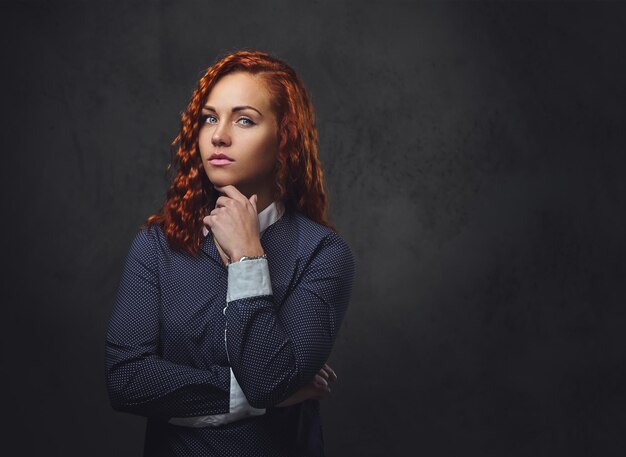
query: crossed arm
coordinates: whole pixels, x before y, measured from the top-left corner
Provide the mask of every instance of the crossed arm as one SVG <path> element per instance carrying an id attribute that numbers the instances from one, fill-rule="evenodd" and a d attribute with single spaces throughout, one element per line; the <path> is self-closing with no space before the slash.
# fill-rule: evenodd
<path id="1" fill-rule="evenodd" d="M 274 306 L 271 286 L 260 295 L 239 297 L 229 301 L 225 312 L 227 324 L 226 344 L 231 367 L 217 365 L 202 369 L 172 363 L 159 357 L 159 289 L 154 242 L 145 232 L 140 232 L 133 243 L 124 270 L 117 301 L 107 335 L 106 352 L 106 373 L 111 402 L 115 409 L 163 419 L 232 414 L 232 373 L 253 409 L 288 405 L 323 394 L 327 380 L 334 380 L 334 373 L 324 367 L 347 304 L 352 282 L 353 263 L 350 251 L 339 237 L 332 235 L 321 242 L 315 255 L 301 275 L 298 283 L 278 312 Z M 241 262 L 248 267 L 260 271 L 267 268 L 267 260 Z M 139 295 L 146 305 L 139 309 L 136 302 Z"/>

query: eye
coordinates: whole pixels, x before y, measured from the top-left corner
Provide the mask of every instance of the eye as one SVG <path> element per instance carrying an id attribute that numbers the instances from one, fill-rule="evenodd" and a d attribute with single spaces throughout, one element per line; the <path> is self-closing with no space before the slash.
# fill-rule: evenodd
<path id="1" fill-rule="evenodd" d="M 214 124 L 217 123 L 217 118 L 213 115 L 203 115 L 201 118 L 202 123 Z"/>
<path id="2" fill-rule="evenodd" d="M 245 117 L 241 117 L 237 122 L 244 126 L 248 127 L 256 124 L 250 119 Z"/>

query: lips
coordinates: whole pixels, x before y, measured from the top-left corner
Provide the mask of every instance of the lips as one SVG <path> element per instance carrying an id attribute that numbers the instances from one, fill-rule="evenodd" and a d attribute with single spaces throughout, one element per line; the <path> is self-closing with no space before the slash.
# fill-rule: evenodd
<path id="1" fill-rule="evenodd" d="M 235 161 L 228 156 L 220 153 L 221 154 L 213 154 L 209 157 L 208 161 L 211 165 L 220 166 L 229 164 Z"/>

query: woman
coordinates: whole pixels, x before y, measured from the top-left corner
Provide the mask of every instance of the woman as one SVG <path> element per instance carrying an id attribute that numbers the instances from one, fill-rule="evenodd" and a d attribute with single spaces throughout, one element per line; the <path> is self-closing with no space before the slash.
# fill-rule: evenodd
<path id="1" fill-rule="evenodd" d="M 328 384 L 337 378 L 326 362 L 345 312 L 352 288 L 354 265 L 350 249 L 326 221 L 326 204 L 312 104 L 300 79 L 287 64 L 263 52 L 240 51 L 227 55 L 209 68 L 200 81 L 182 118 L 180 134 L 175 138 L 177 171 L 160 212 L 150 217 L 134 239 L 127 258 L 106 339 L 106 381 L 113 408 L 148 417 L 144 455 L 287 456 L 323 456 L 318 400 L 329 393 Z"/>

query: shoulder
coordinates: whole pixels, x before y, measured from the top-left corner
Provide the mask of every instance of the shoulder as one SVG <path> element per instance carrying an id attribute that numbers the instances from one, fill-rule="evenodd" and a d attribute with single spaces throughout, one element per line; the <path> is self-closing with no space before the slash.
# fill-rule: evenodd
<path id="1" fill-rule="evenodd" d="M 295 211 L 291 213 L 294 225 L 297 227 L 301 247 L 307 247 L 315 253 L 323 253 L 324 258 L 327 255 L 334 256 L 338 259 L 344 259 L 349 264 L 354 264 L 354 257 L 351 249 L 347 242 L 335 231 L 308 218 L 302 214 Z"/>
<path id="2" fill-rule="evenodd" d="M 290 214 L 294 224 L 297 228 L 301 236 L 307 237 L 313 239 L 321 239 L 335 232 L 329 228 L 310 219 L 300 212 L 292 211 Z"/>
<path id="3" fill-rule="evenodd" d="M 131 244 L 131 248 L 139 249 L 144 250 L 149 250 L 154 248 L 156 243 L 157 245 L 160 238 L 164 236 L 163 230 L 160 226 L 156 225 L 142 225 L 135 234 Z"/>
<path id="4" fill-rule="evenodd" d="M 131 243 L 129 255 L 138 258 L 149 259 L 153 259 L 165 253 L 169 252 L 169 246 L 162 228 L 158 225 L 144 225 L 139 228 L 134 237 Z"/>
<path id="5" fill-rule="evenodd" d="M 343 241 L 340 235 L 330 228 L 316 222 L 310 219 L 300 212 L 294 211 L 291 214 L 293 223 L 297 229 L 300 238 L 308 241 L 317 242 L 324 240 L 324 239 L 339 240 Z"/>

